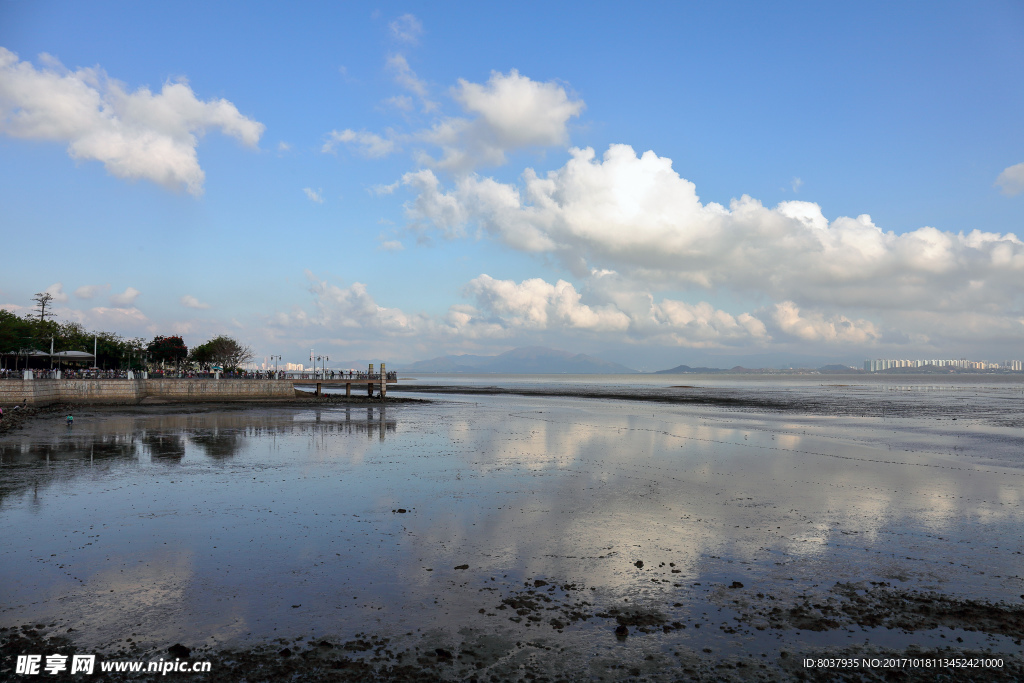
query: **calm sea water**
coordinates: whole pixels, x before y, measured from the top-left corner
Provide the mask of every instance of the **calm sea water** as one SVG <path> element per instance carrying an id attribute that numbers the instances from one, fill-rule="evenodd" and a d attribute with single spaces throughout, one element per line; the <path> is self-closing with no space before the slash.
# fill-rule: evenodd
<path id="1" fill-rule="evenodd" d="M 877 581 L 971 599 L 1014 600 L 1023 592 L 1019 535 L 1024 517 L 1024 433 L 1019 424 L 1024 384 L 1017 378 L 795 377 L 402 375 L 402 383 L 587 391 L 672 392 L 683 386 L 744 394 L 805 396 L 832 405 L 900 404 L 916 410 L 876 415 L 861 412 L 737 409 L 579 396 L 418 394 L 427 404 L 180 410 L 171 408 L 83 409 L 70 429 L 54 417 L 0 438 L 0 626 L 55 622 L 88 646 L 109 647 L 130 639 L 156 649 L 170 644 L 246 646 L 279 638 L 337 637 L 372 632 L 425 646 L 454 647 L 488 636 L 510 643 L 536 637 L 565 648 L 554 669 L 601 655 L 638 659 L 684 648 L 699 655 L 845 644 L 848 632 L 728 632 L 718 626 L 736 607 L 722 589 L 738 581 L 752 601 L 758 592 L 782 600 L 827 589 L 838 581 Z M 696 628 L 646 636 L 622 653 L 607 620 L 595 617 L 560 630 L 498 611 L 501 601 L 536 580 L 584 587 L 593 611 L 637 605 Z M 858 632 L 858 638 L 901 647 L 940 637 L 882 630 Z M 966 643 L 1013 650 L 1012 642 L 962 631 Z"/>

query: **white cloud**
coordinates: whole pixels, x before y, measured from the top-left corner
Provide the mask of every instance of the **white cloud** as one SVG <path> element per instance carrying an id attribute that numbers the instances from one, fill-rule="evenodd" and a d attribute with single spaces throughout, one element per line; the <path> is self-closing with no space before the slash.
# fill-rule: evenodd
<path id="1" fill-rule="evenodd" d="M 786 334 L 807 342 L 831 342 L 865 344 L 876 342 L 882 337 L 881 332 L 872 322 L 865 320 L 851 320 L 841 315 L 827 316 L 819 312 L 803 313 L 797 305 L 790 300 L 775 304 L 772 318 L 779 330 Z"/>
<path id="2" fill-rule="evenodd" d="M 404 246 L 401 241 L 395 240 L 386 240 L 381 242 L 379 249 L 385 251 L 389 251 L 393 252 L 400 251 L 404 250 Z"/>
<path id="3" fill-rule="evenodd" d="M 396 54 L 387 58 L 385 67 L 394 74 L 395 81 L 401 86 L 418 97 L 421 101 L 424 113 L 429 113 L 437 109 L 438 104 L 428 98 L 429 90 L 427 84 L 416 75 L 403 54 Z"/>
<path id="4" fill-rule="evenodd" d="M 277 313 L 272 319 L 271 323 L 279 327 L 300 326 L 313 326 L 338 331 L 380 332 L 403 336 L 415 333 L 415 318 L 397 309 L 378 306 L 368 292 L 365 284 L 356 282 L 346 289 L 319 279 L 306 270 L 306 277 L 310 284 L 309 291 L 314 295 L 317 312 L 312 315 L 301 309 L 294 310 L 291 314 Z"/>
<path id="5" fill-rule="evenodd" d="M 696 348 L 711 348 L 742 344 L 759 344 L 770 341 L 765 323 L 749 313 L 733 315 L 704 302 L 694 304 L 670 299 L 656 300 L 650 292 L 625 290 L 628 285 L 611 273 L 595 273 L 594 278 L 611 277 L 613 281 L 594 288 L 591 297 L 602 302 L 583 304 L 583 295 L 571 283 L 561 280 L 553 284 L 538 278 L 521 281 L 497 280 L 484 273 L 465 286 L 464 293 L 475 298 L 476 305 L 467 321 L 475 323 L 488 322 L 504 330 L 504 337 L 525 330 L 571 333 L 581 331 L 600 332 L 604 340 L 611 342 L 646 343 Z"/>
<path id="6" fill-rule="evenodd" d="M 144 313 L 134 306 L 126 307 L 95 307 L 83 310 L 67 308 L 61 308 L 56 311 L 59 319 L 72 321 L 82 324 L 87 330 L 108 331 L 115 332 L 125 337 L 144 335 L 149 331 L 148 327 L 150 320 Z"/>
<path id="7" fill-rule="evenodd" d="M 476 298 L 479 307 L 499 316 L 512 326 L 541 329 L 552 327 L 561 327 L 600 331 L 625 331 L 630 325 L 629 316 L 611 306 L 593 307 L 581 303 L 581 297 L 572 284 L 562 280 L 553 285 L 539 278 L 529 279 L 519 283 L 509 280 L 497 280 L 485 274 L 467 283 L 466 292 Z"/>
<path id="8" fill-rule="evenodd" d="M 110 284 L 105 284 L 103 285 L 85 285 L 80 287 L 75 290 L 75 296 L 81 299 L 91 299 L 103 292 L 104 292 L 110 289 Z"/>
<path id="9" fill-rule="evenodd" d="M 277 144 L 277 149 L 279 153 L 284 153 L 288 152 L 293 148 L 290 144 L 284 141 L 279 141 L 278 146 Z"/>
<path id="10" fill-rule="evenodd" d="M 802 179 L 798 177 L 794 177 L 791 183 L 791 188 L 794 193 L 798 193 L 803 183 Z"/>
<path id="11" fill-rule="evenodd" d="M 658 303 L 651 303 L 651 317 L 655 325 L 642 327 L 643 332 L 659 336 L 667 335 L 673 344 L 690 347 L 716 347 L 743 342 L 764 342 L 770 340 L 764 323 L 748 312 L 734 316 L 705 302 L 694 304 L 668 299 Z"/>
<path id="12" fill-rule="evenodd" d="M 324 200 L 322 196 L 322 189 L 314 190 L 308 187 L 302 189 L 307 198 L 313 202 L 322 204 Z"/>
<path id="13" fill-rule="evenodd" d="M 1013 196 L 1024 191 L 1024 163 L 1020 163 L 1009 167 L 1003 170 L 998 177 L 995 184 L 1001 187 L 1001 191 L 1008 196 Z"/>
<path id="14" fill-rule="evenodd" d="M 372 186 L 371 190 L 374 194 L 381 195 L 389 195 L 393 194 L 400 184 L 400 180 L 387 185 L 379 184 Z"/>
<path id="15" fill-rule="evenodd" d="M 384 103 L 389 106 L 404 111 L 411 111 L 413 108 L 413 101 L 409 96 L 403 95 L 396 95 L 384 100 Z"/>
<path id="16" fill-rule="evenodd" d="M 598 272 L 589 277 L 583 290 L 563 279 L 552 283 L 537 277 L 520 281 L 500 280 L 483 273 L 466 284 L 461 291 L 471 303 L 456 303 L 440 316 L 409 312 L 379 305 L 362 282 L 340 287 L 307 273 L 314 305 L 309 309 L 297 307 L 289 313 L 279 312 L 268 320 L 272 336 L 324 340 L 375 349 L 402 349 L 408 355 L 410 345 L 420 349 L 465 348 L 500 340 L 502 344 L 523 345 L 540 343 L 564 348 L 582 335 L 609 345 L 711 349 L 740 348 L 765 349 L 774 344 L 795 346 L 880 348 L 912 342 L 920 346 L 930 343 L 927 335 L 886 332 L 879 323 L 847 315 L 802 307 L 788 300 L 753 313 L 729 313 L 705 301 L 691 303 L 670 298 L 658 299 L 648 291 L 630 288 L 630 283 L 613 272 Z M 968 321 L 973 330 L 993 323 L 990 317 L 973 313 Z M 1005 323 L 999 328 L 1006 339 L 1021 339 L 1022 332 Z M 944 331 L 952 334 L 942 339 L 959 340 L 970 338 L 970 330 L 957 335 L 951 322 Z M 1024 328 L 1024 318 L 1013 321 L 1017 328 Z"/>
<path id="17" fill-rule="evenodd" d="M 205 175 L 198 162 L 196 150 L 198 139 L 207 129 L 215 128 L 251 147 L 256 146 L 265 128 L 263 124 L 242 115 L 232 103 L 224 99 L 203 101 L 198 99 L 184 79 L 166 82 L 157 95 L 144 86 L 133 92 L 98 68 L 81 68 L 72 72 L 51 57 L 40 58 L 45 65 L 38 69 L 28 62 L 20 61 L 15 53 L 0 47 L 0 131 L 17 138 L 65 142 L 71 158 L 101 161 L 112 175 L 120 178 L 149 180 L 171 188 L 185 187 L 193 195 L 201 195 Z"/>
<path id="18" fill-rule="evenodd" d="M 116 330 L 121 333 L 128 334 L 138 330 L 138 326 L 148 322 L 149 318 L 138 309 L 133 307 L 96 307 L 88 310 L 84 318 L 89 325 L 98 329 Z"/>
<path id="19" fill-rule="evenodd" d="M 59 281 L 46 288 L 43 292 L 51 295 L 54 302 L 64 302 L 68 301 L 68 296 L 63 290 L 63 285 Z"/>
<path id="20" fill-rule="evenodd" d="M 670 161 L 649 151 L 638 157 L 628 145 L 612 145 L 600 160 L 591 149 L 572 149 L 568 163 L 543 177 L 527 168 L 521 184 L 507 184 L 474 175 L 460 177 L 447 191 L 429 169 L 404 175 L 403 183 L 417 194 L 405 208 L 414 225 L 434 227 L 447 237 L 460 237 L 472 226 L 519 250 L 556 256 L 581 277 L 595 268 L 611 268 L 654 288 L 715 288 L 807 306 L 847 309 L 968 311 L 979 307 L 1019 305 L 1024 294 L 1024 244 L 1014 235 L 979 232 L 955 234 L 926 227 L 899 235 L 879 229 L 868 215 L 827 220 L 816 203 L 791 201 L 770 209 L 746 195 L 725 205 L 700 202 L 694 185 L 677 174 Z"/>
<path id="21" fill-rule="evenodd" d="M 542 83 L 521 75 L 514 69 L 507 74 L 492 72 L 487 84 L 477 84 L 460 79 L 452 95 L 473 118 L 452 117 L 438 122 L 430 130 L 419 133 L 418 138 L 441 148 L 442 154 L 438 161 L 425 156 L 422 161 L 438 168 L 461 173 L 480 166 L 496 166 L 506 163 L 506 152 L 527 148 L 567 145 L 569 138 L 567 126 L 569 119 L 579 116 L 585 106 L 583 100 L 571 98 L 562 86 L 552 82 Z"/>
<path id="22" fill-rule="evenodd" d="M 381 157 L 398 150 L 400 144 L 419 143 L 439 148 L 438 159 L 422 150 L 416 152 L 417 161 L 423 165 L 462 174 L 482 166 L 497 166 L 505 163 L 507 152 L 529 148 L 541 148 L 566 145 L 569 141 L 568 120 L 579 116 L 585 106 L 582 100 L 571 97 L 559 83 L 534 81 L 513 69 L 507 74 L 493 72 L 485 85 L 460 79 L 450 93 L 469 117 L 445 117 L 435 122 L 430 128 L 403 134 L 388 129 L 384 135 L 348 129 L 331 131 L 323 147 L 323 152 L 333 152 L 339 143 L 357 145 L 365 156 Z M 398 54 L 388 58 L 388 67 L 401 85 L 423 101 L 424 111 L 432 111 L 438 104 L 427 100 L 428 88 L 413 72 L 404 56 Z M 384 102 L 405 111 L 411 109 L 413 101 L 407 96 L 395 96 Z"/>
<path id="23" fill-rule="evenodd" d="M 210 305 L 207 303 L 200 302 L 197 298 L 191 295 L 183 295 L 180 300 L 181 305 L 189 308 L 201 310 L 209 309 Z"/>
<path id="24" fill-rule="evenodd" d="M 118 307 L 127 307 L 132 305 L 140 294 L 140 291 L 135 288 L 128 286 L 125 291 L 119 294 L 115 294 L 110 297 L 111 303 Z"/>
<path id="25" fill-rule="evenodd" d="M 400 41 L 413 44 L 418 43 L 419 36 L 423 33 L 423 28 L 421 22 L 413 15 L 407 13 L 390 22 L 389 27 L 394 38 Z"/>
<path id="26" fill-rule="evenodd" d="M 506 149 L 536 146 L 560 146 L 568 143 L 567 123 L 570 118 L 578 117 L 585 105 L 582 100 L 570 98 L 563 87 L 553 82 L 542 83 L 521 75 L 513 68 L 508 75 L 493 71 L 487 83 L 482 85 L 461 79 L 453 94 L 467 112 L 476 114 L 500 147 Z"/>
<path id="27" fill-rule="evenodd" d="M 338 143 L 352 143 L 359 147 L 363 155 L 372 158 L 378 158 L 386 156 L 397 149 L 394 140 L 384 138 L 374 133 L 364 131 L 358 132 L 348 129 L 342 131 L 332 130 L 321 149 L 322 153 L 333 153 Z"/>

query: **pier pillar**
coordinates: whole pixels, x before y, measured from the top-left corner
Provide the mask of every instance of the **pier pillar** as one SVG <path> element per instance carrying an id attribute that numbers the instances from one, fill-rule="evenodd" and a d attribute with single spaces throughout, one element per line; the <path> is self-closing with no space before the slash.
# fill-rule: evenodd
<path id="1" fill-rule="evenodd" d="M 373 397 L 373 388 L 372 377 L 374 370 L 374 364 L 370 363 L 368 371 L 367 380 L 368 397 Z"/>
<path id="2" fill-rule="evenodd" d="M 385 363 L 382 362 L 380 369 L 381 378 L 380 393 L 380 398 L 382 402 L 386 400 L 386 370 Z"/>
<path id="3" fill-rule="evenodd" d="M 347 382 L 345 386 L 346 386 L 346 398 L 350 398 L 351 396 L 351 382 Z"/>
<path id="4" fill-rule="evenodd" d="M 316 396 L 319 397 L 321 396 L 321 383 L 317 381 L 316 386 Z"/>

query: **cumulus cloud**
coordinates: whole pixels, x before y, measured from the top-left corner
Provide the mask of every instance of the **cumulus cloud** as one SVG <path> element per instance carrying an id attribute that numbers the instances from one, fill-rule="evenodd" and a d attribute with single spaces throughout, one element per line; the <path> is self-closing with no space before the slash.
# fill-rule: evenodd
<path id="1" fill-rule="evenodd" d="M 313 202 L 322 204 L 324 200 L 322 196 L 322 189 L 314 190 L 308 187 L 302 189 L 307 198 Z"/>
<path id="2" fill-rule="evenodd" d="M 467 116 L 442 117 L 429 128 L 401 134 L 389 129 L 384 135 L 348 129 L 330 132 L 322 150 L 331 153 L 339 143 L 353 144 L 367 157 L 381 157 L 398 150 L 400 144 L 424 144 L 438 149 L 439 153 L 418 152 L 417 159 L 422 165 L 460 174 L 485 166 L 497 166 L 506 163 L 507 153 L 521 149 L 563 146 L 569 142 L 568 122 L 581 113 L 585 106 L 581 99 L 573 97 L 559 83 L 535 81 L 513 69 L 508 74 L 493 71 L 487 83 L 479 84 L 460 79 L 450 93 Z M 437 104 L 427 100 L 427 85 L 414 74 L 403 55 L 394 55 L 388 59 L 388 66 L 402 86 L 423 100 L 426 112 L 434 108 Z M 408 110 L 412 101 L 406 96 L 397 96 L 385 101 L 389 105 Z"/>
<path id="3" fill-rule="evenodd" d="M 401 16 L 389 23 L 389 27 L 394 38 L 400 41 L 413 44 L 417 44 L 419 37 L 423 31 L 422 23 L 413 15 L 408 13 Z"/>
<path id="4" fill-rule="evenodd" d="M 1002 192 L 1008 196 L 1013 196 L 1024 191 L 1024 163 L 1020 163 L 1004 169 L 998 177 L 995 184 L 1000 186 Z"/>
<path id="5" fill-rule="evenodd" d="M 405 208 L 412 224 L 437 230 L 448 237 L 460 237 L 472 226 L 518 250 L 559 256 L 574 273 L 583 275 L 593 268 L 611 268 L 655 287 L 721 288 L 739 293 L 832 308 L 913 309 L 959 311 L 1020 301 L 1024 288 L 1024 244 L 1014 235 L 975 231 L 957 234 L 926 227 L 902 234 L 882 231 L 867 215 L 826 219 L 817 204 L 792 200 L 770 209 L 747 195 L 728 204 L 701 203 L 694 185 L 674 171 L 671 160 L 649 151 L 639 156 L 627 145 L 612 145 L 600 160 L 591 149 L 573 149 L 566 165 L 543 176 L 527 168 L 519 185 L 474 175 L 460 176 L 448 190 L 429 169 L 404 175 L 403 182 L 416 196 Z"/>
<path id="6" fill-rule="evenodd" d="M 110 297 L 110 300 L 112 304 L 118 307 L 127 307 L 132 306 L 137 298 L 140 294 L 140 291 L 135 288 L 128 286 L 125 291 L 119 294 L 115 294 Z"/>
<path id="7" fill-rule="evenodd" d="M 197 98 L 185 80 L 167 81 L 156 95 L 144 86 L 130 93 L 124 84 L 111 78 L 100 68 L 81 68 L 72 72 L 48 55 L 40 59 L 46 65 L 38 69 L 7 49 L 0 47 L 0 131 L 13 137 L 66 143 L 71 158 L 101 161 L 111 174 L 120 178 L 149 180 L 170 188 L 184 187 L 195 196 L 203 192 L 204 173 L 199 164 L 196 150 L 198 139 L 209 129 L 217 129 L 251 147 L 256 146 L 265 128 L 263 124 L 241 114 L 234 104 L 224 99 L 202 101 Z"/>
<path id="8" fill-rule="evenodd" d="M 76 297 L 87 300 L 95 297 L 101 293 L 110 289 L 110 284 L 105 284 L 103 285 L 85 285 L 78 288 L 74 292 Z"/>
<path id="9" fill-rule="evenodd" d="M 781 332 L 804 341 L 815 342 L 832 342 L 866 344 L 878 341 L 882 336 L 875 324 L 867 320 L 851 320 L 841 315 L 833 315 L 827 316 L 820 312 L 802 313 L 799 307 L 791 300 L 775 304 L 772 317 L 773 321 Z"/>
<path id="10" fill-rule="evenodd" d="M 765 324 L 752 314 L 745 312 L 735 316 L 721 309 L 716 309 L 708 302 L 689 303 L 670 299 L 666 299 L 658 303 L 651 302 L 650 316 L 655 325 L 637 325 L 643 332 L 666 338 L 674 345 L 704 348 L 718 347 L 742 343 L 758 343 L 770 341 Z"/>
<path id="11" fill-rule="evenodd" d="M 189 308 L 201 310 L 209 309 L 210 305 L 207 303 L 200 302 L 197 298 L 191 295 L 183 295 L 180 300 L 181 305 Z"/>
<path id="12" fill-rule="evenodd" d="M 413 314 L 379 305 L 361 282 L 343 288 L 308 274 L 315 311 L 298 308 L 289 313 L 277 313 L 270 321 L 272 328 L 307 335 L 335 336 L 352 340 L 379 340 L 408 339 L 411 343 L 444 346 L 472 341 L 499 340 L 533 344 L 537 335 L 571 336 L 582 332 L 600 337 L 602 343 L 655 344 L 694 348 L 714 348 L 765 343 L 771 340 L 764 323 L 749 312 L 733 315 L 704 302 L 692 304 L 670 299 L 656 300 L 649 292 L 620 292 L 619 301 L 610 301 L 600 292 L 590 297 L 596 300 L 585 303 L 585 294 L 564 279 L 551 283 L 537 277 L 520 281 L 500 280 L 483 273 L 466 284 L 461 291 L 473 303 L 453 305 L 442 315 Z"/>
<path id="13" fill-rule="evenodd" d="M 506 163 L 506 152 L 527 148 L 561 146 L 569 143 L 568 120 L 579 116 L 585 106 L 583 100 L 571 98 L 562 85 L 552 82 L 537 82 L 513 69 L 507 74 L 493 71 L 486 85 L 460 80 L 452 92 L 454 98 L 472 118 L 455 117 L 446 119 L 419 135 L 420 139 L 440 147 L 442 154 L 440 160 L 426 159 L 433 166 L 456 172 L 464 172 L 480 166 L 496 166 Z"/>
<path id="14" fill-rule="evenodd" d="M 394 140 L 384 138 L 374 133 L 364 131 L 358 132 L 348 129 L 342 131 L 332 130 L 329 134 L 321 149 L 322 153 L 334 153 L 338 143 L 350 143 L 358 147 L 364 156 L 372 158 L 380 158 L 392 153 L 396 150 L 396 144 Z"/>
<path id="15" fill-rule="evenodd" d="M 63 284 L 58 282 L 51 285 L 44 290 L 43 293 L 50 294 L 54 302 L 64 302 L 68 301 L 68 296 L 63 290 Z"/>
<path id="16" fill-rule="evenodd" d="M 404 250 L 404 246 L 401 241 L 397 240 L 385 240 L 380 243 L 379 249 L 383 251 L 389 251 L 393 252 L 400 251 Z"/>
<path id="17" fill-rule="evenodd" d="M 416 332 L 416 320 L 414 316 L 407 315 L 399 309 L 379 306 L 369 294 L 365 284 L 356 282 L 344 288 L 316 278 L 310 271 L 305 272 L 310 285 L 309 290 L 315 297 L 316 313 L 311 314 L 299 308 L 290 313 L 277 313 L 271 322 L 280 327 L 309 325 L 337 330 L 353 330 L 385 332 L 391 335 L 410 335 Z"/>
<path id="18" fill-rule="evenodd" d="M 629 316 L 611 306 L 593 307 L 581 303 L 582 296 L 571 283 L 561 280 L 553 285 L 539 278 L 529 279 L 519 283 L 509 280 L 497 280 L 484 274 L 469 282 L 465 290 L 477 300 L 479 306 L 498 315 L 514 326 L 542 329 L 557 327 L 602 331 L 625 331 L 630 325 Z"/>
<path id="19" fill-rule="evenodd" d="M 521 75 L 513 68 L 508 74 L 493 71 L 487 84 L 475 84 L 460 78 L 454 93 L 455 98 L 467 112 L 478 115 L 478 119 L 494 137 L 498 145 L 505 149 L 532 146 L 553 146 L 566 144 L 569 138 L 566 125 L 570 118 L 578 117 L 584 107 L 583 100 L 570 98 L 563 87 L 553 82 L 542 83 Z"/>

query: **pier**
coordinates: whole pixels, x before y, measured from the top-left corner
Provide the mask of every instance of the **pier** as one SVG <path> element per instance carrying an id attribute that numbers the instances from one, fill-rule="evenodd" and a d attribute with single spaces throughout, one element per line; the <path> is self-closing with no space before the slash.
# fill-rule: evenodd
<path id="1" fill-rule="evenodd" d="M 378 373 L 374 373 L 374 365 L 370 364 L 367 373 L 357 372 L 339 373 L 335 371 L 326 371 L 306 373 L 285 373 L 290 375 L 299 374 L 312 374 L 312 378 L 304 378 L 293 379 L 293 385 L 297 390 L 299 386 L 310 386 L 315 385 L 315 396 L 321 396 L 325 387 L 345 385 L 346 397 L 351 397 L 353 385 L 366 388 L 368 396 L 372 396 L 376 386 L 382 401 L 386 399 L 387 385 L 397 383 L 397 373 L 388 373 L 383 362 Z"/>

